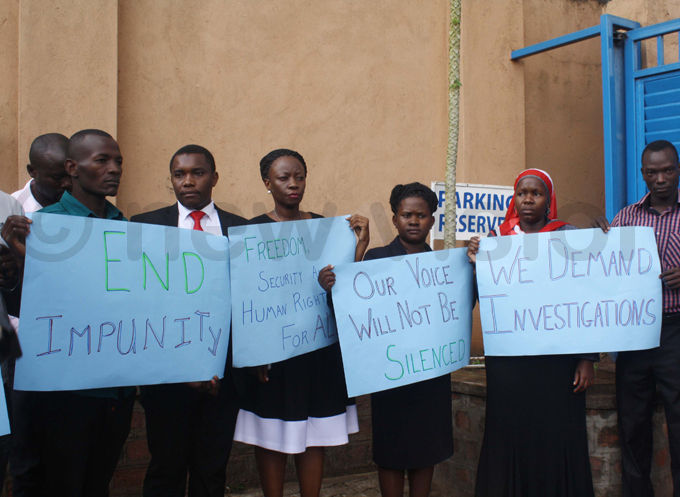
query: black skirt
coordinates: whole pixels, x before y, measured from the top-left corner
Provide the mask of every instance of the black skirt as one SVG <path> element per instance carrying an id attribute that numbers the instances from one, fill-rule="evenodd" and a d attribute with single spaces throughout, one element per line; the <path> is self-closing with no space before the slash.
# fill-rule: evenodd
<path id="1" fill-rule="evenodd" d="M 373 460 L 378 466 L 391 469 L 414 469 L 432 466 L 449 458 L 454 453 L 452 421 L 451 386 L 450 374 L 437 378 L 384 391 L 371 394 L 373 437 Z"/>
<path id="2" fill-rule="evenodd" d="M 486 357 L 487 387 L 486 425 L 477 476 L 476 497 L 590 497 L 594 495 L 589 458 L 585 412 L 585 392 L 574 394 L 573 378 L 580 357 L 567 355 L 553 356 Z"/>
<path id="3" fill-rule="evenodd" d="M 358 419 L 354 399 L 348 399 L 339 343 L 274 364 L 269 371 L 267 383 L 262 383 L 252 374 L 246 380 L 245 389 L 237 422 L 234 440 L 280 452 L 293 454 L 303 452 L 310 446 L 334 446 L 348 443 L 348 434 L 358 432 Z"/>

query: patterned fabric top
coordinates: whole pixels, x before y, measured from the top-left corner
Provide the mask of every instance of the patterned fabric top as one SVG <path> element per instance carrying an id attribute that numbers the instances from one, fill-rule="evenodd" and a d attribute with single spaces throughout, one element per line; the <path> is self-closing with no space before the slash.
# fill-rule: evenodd
<path id="1" fill-rule="evenodd" d="M 662 272 L 675 267 L 680 267 L 680 200 L 672 207 L 661 214 L 650 206 L 650 194 L 648 193 L 639 201 L 622 209 L 615 217 L 611 224 L 612 227 L 638 226 L 653 227 L 657 242 Z M 662 288 L 663 296 L 663 313 L 675 313 L 680 312 L 680 289 L 668 289 L 664 283 Z"/>

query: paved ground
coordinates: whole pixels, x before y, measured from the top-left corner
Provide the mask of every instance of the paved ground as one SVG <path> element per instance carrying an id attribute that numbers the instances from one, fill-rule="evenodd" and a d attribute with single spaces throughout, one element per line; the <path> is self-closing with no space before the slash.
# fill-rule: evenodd
<path id="1" fill-rule="evenodd" d="M 369 473 L 367 474 L 344 476 L 333 478 L 324 479 L 321 492 L 320 497 L 380 497 L 379 487 L 377 473 Z M 261 489 L 248 489 L 243 492 L 228 494 L 232 497 L 262 497 Z M 286 483 L 284 491 L 284 497 L 299 497 L 298 487 L 298 483 Z"/>

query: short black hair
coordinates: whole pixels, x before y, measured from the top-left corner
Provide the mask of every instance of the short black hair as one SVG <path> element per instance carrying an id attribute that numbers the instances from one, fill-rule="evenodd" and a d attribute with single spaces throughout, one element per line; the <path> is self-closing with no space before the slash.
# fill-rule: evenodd
<path id="1" fill-rule="evenodd" d="M 417 182 L 404 185 L 399 184 L 394 187 L 390 196 L 390 204 L 392 212 L 396 215 L 403 199 L 414 197 L 421 198 L 427 202 L 431 214 L 435 213 L 438 207 L 438 202 L 436 194 L 427 186 Z"/>
<path id="2" fill-rule="evenodd" d="M 72 135 L 69 140 L 69 144 L 67 154 L 67 158 L 74 160 L 77 158 L 78 149 L 86 137 L 92 135 L 104 137 L 109 138 L 115 141 L 112 136 L 108 133 L 104 131 L 97 129 L 85 129 L 80 131 L 79 131 Z"/>
<path id="3" fill-rule="evenodd" d="M 43 163 L 45 153 L 52 151 L 57 151 L 66 156 L 69 144 L 69 139 L 64 135 L 57 133 L 48 133 L 37 137 L 31 144 L 29 152 L 29 161 L 34 167 Z"/>
<path id="4" fill-rule="evenodd" d="M 292 157 L 300 161 L 304 169 L 305 177 L 307 176 L 307 167 L 303 157 L 298 152 L 288 149 L 277 149 L 270 152 L 261 159 L 260 164 L 260 169 L 262 180 L 268 179 L 270 168 L 274 161 L 281 157 Z"/>
<path id="5" fill-rule="evenodd" d="M 675 161 L 677 165 L 678 161 L 678 152 L 675 146 L 670 141 L 664 140 L 655 140 L 657 141 L 650 142 L 644 149 L 641 156 L 641 161 L 642 165 L 644 165 L 643 161 L 647 153 L 656 152 L 662 151 L 668 149 L 672 150 L 675 156 Z"/>
<path id="6" fill-rule="evenodd" d="M 213 173 L 216 172 L 216 164 L 213 156 L 211 152 L 207 149 L 199 145 L 194 144 L 190 144 L 182 147 L 174 153 L 170 161 L 169 167 L 172 172 L 172 165 L 174 161 L 177 156 L 182 155 L 199 154 L 204 156 L 206 162 L 210 167 Z"/>

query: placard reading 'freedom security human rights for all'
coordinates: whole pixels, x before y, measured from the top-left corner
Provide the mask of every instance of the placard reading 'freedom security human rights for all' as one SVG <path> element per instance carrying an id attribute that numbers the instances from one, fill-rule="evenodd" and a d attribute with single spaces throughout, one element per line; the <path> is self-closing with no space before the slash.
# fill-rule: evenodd
<path id="1" fill-rule="evenodd" d="M 471 325 L 471 314 L 474 303 L 473 272 L 464 248 L 335 266 L 336 282 L 332 290 L 333 302 L 339 333 L 348 393 L 350 397 L 389 389 L 441 376 L 469 364 Z"/>
<path id="2" fill-rule="evenodd" d="M 477 260 L 477 277 L 485 354 L 502 356 L 610 352 L 647 349 L 659 346 L 662 315 L 662 284 L 659 278 L 660 266 L 656 242 L 652 228 L 613 228 L 606 235 L 600 229 L 578 230 L 489 238 L 482 239 Z"/>
<path id="3" fill-rule="evenodd" d="M 329 263 L 334 265 L 354 261 L 356 238 L 345 217 L 328 218 L 254 225 L 229 228 L 231 246 L 233 349 L 234 367 L 242 367 L 270 364 L 325 347 L 337 341 L 337 330 L 326 300 L 326 293 L 318 283 L 318 272 Z"/>
<path id="4" fill-rule="evenodd" d="M 27 245 L 20 332 L 23 357 L 17 360 L 15 388 L 19 390 L 68 390 L 207 380 L 216 375 L 223 376 L 229 340 L 230 320 L 229 254 L 227 238 L 193 230 L 60 215 L 35 213 Z"/>

